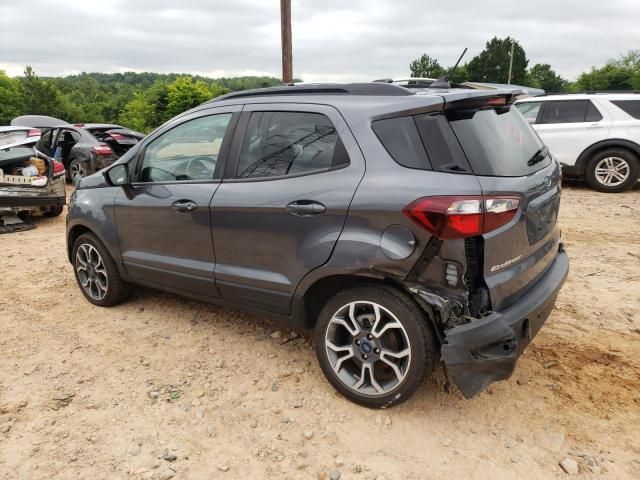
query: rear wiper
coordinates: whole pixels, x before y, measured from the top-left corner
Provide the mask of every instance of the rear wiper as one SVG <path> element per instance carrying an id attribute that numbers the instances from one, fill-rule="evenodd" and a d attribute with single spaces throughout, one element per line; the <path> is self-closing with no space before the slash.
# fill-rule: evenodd
<path id="1" fill-rule="evenodd" d="M 547 157 L 549 153 L 549 148 L 545 145 L 539 149 L 528 161 L 527 164 L 528 166 L 532 166 L 539 162 L 543 160 Z"/>

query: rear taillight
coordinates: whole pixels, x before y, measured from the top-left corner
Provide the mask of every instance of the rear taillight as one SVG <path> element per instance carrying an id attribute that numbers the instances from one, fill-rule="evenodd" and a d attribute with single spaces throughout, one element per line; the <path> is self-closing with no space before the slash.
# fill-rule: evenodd
<path id="1" fill-rule="evenodd" d="M 38 129 L 29 129 L 27 133 L 27 137 L 41 136 L 41 131 Z"/>
<path id="2" fill-rule="evenodd" d="M 519 204 L 519 198 L 511 196 L 435 196 L 420 198 L 409 205 L 402 211 L 405 215 L 440 239 L 453 239 L 477 236 L 494 230 L 510 222 L 516 214 Z"/>
<path id="3" fill-rule="evenodd" d="M 53 160 L 53 166 L 54 174 L 57 174 L 64 171 L 65 169 L 64 164 L 56 160 Z"/>
<path id="4" fill-rule="evenodd" d="M 113 154 L 113 152 L 111 148 L 107 145 L 102 144 L 100 145 L 95 146 L 91 149 L 98 155 L 109 155 Z"/>
<path id="5" fill-rule="evenodd" d="M 118 141 L 122 141 L 126 139 L 127 138 L 123 135 L 118 133 L 110 133 L 110 135 L 114 140 Z"/>

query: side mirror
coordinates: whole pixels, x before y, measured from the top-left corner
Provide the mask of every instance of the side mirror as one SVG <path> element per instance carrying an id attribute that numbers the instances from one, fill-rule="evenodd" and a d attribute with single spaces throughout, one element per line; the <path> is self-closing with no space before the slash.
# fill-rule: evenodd
<path id="1" fill-rule="evenodd" d="M 105 172 L 104 175 L 108 183 L 112 186 L 124 186 L 129 185 L 130 181 L 129 180 L 128 164 L 117 164 Z"/>

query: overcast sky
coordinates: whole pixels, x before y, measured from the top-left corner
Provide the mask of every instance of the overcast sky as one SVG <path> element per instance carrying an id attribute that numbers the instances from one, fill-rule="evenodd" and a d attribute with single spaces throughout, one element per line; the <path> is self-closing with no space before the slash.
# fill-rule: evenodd
<path id="1" fill-rule="evenodd" d="M 495 35 L 516 37 L 524 48 L 531 64 L 550 63 L 555 70 L 569 79 L 632 48 L 640 48 L 640 0 L 531 0 L 526 2 L 513 0 L 455 0 L 450 2 L 429 0 L 292 0 L 294 76 L 307 81 L 370 80 L 383 77 L 408 77 L 410 61 L 425 53 L 437 57 L 443 65 L 451 65 L 465 46 L 469 47 L 467 61 L 484 48 L 486 41 Z M 72 74 L 87 71 L 113 72 L 140 71 L 197 73 L 209 76 L 268 75 L 281 77 L 279 0 L 0 0 L 0 69 L 18 76 L 29 63 L 40 76 Z"/>

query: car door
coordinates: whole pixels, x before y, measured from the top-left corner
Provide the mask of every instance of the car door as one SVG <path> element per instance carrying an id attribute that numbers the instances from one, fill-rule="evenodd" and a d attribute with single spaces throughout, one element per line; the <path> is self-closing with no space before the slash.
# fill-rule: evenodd
<path id="1" fill-rule="evenodd" d="M 223 107 L 194 113 L 168 125 L 146 140 L 141 147 L 134 166 L 131 185 L 119 192 L 115 199 L 116 221 L 122 260 L 127 273 L 137 282 L 202 297 L 219 297 L 214 280 L 214 253 L 209 205 L 220 183 L 221 170 L 240 107 Z"/>
<path id="2" fill-rule="evenodd" d="M 245 106 L 237 128 L 224 180 L 213 199 L 211 210 L 216 259 L 215 273 L 217 285 L 223 299 L 283 315 L 290 314 L 292 296 L 300 280 L 310 271 L 328 260 L 344 225 L 351 200 L 364 173 L 364 159 L 344 120 L 333 107 L 318 105 L 286 104 L 253 104 Z"/>
<path id="3" fill-rule="evenodd" d="M 600 140 L 606 138 L 610 123 L 607 112 L 599 110 L 588 98 L 578 100 L 560 100 L 544 101 L 543 108 L 534 127 L 546 145 L 562 165 L 574 165 L 578 157 L 586 148 Z"/>

